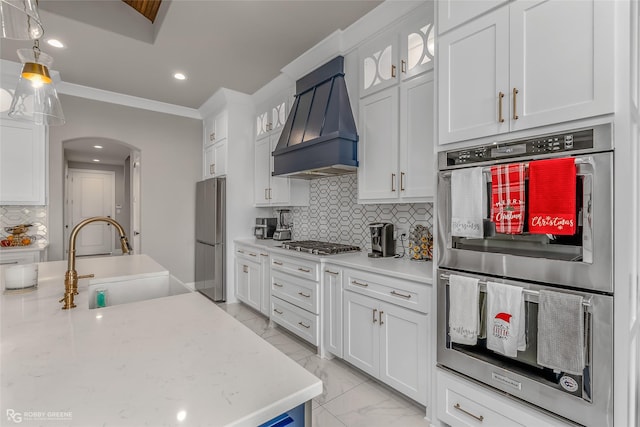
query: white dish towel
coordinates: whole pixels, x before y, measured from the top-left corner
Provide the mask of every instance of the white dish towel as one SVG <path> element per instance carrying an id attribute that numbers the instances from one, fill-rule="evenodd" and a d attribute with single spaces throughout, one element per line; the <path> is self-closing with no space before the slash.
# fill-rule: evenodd
<path id="1" fill-rule="evenodd" d="M 479 319 L 478 313 L 479 301 L 479 296 L 478 279 L 451 274 L 449 280 L 449 334 L 452 342 L 469 345 L 475 345 L 477 342 Z"/>
<path id="2" fill-rule="evenodd" d="M 483 173 L 480 167 L 471 168 L 451 171 L 451 226 L 452 236 L 475 238 L 480 238 L 484 237 L 483 226 L 483 221 L 486 202 L 486 190 L 483 185 L 484 181 Z"/>
<path id="3" fill-rule="evenodd" d="M 492 282 L 487 282 L 487 348 L 509 357 L 517 357 L 517 351 L 524 351 L 526 347 L 525 322 L 525 310 L 523 294 L 523 288 L 521 287 Z"/>

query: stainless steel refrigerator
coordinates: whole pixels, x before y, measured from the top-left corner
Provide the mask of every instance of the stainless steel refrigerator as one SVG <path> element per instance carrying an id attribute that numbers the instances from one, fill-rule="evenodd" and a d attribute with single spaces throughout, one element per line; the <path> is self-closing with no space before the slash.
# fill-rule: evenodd
<path id="1" fill-rule="evenodd" d="M 196 234 L 195 263 L 195 289 L 214 301 L 226 301 L 225 246 L 226 236 L 225 225 L 225 178 L 213 178 L 196 183 Z"/>

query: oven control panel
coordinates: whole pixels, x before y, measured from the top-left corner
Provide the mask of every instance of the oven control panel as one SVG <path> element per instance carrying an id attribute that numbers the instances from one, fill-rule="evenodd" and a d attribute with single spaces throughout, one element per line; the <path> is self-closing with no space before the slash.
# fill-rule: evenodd
<path id="1" fill-rule="evenodd" d="M 446 166 L 451 166 L 478 163 L 516 157 L 525 159 L 529 156 L 536 156 L 561 152 L 568 152 L 593 149 L 593 129 L 588 129 L 574 132 L 550 135 L 522 140 L 500 143 L 495 143 L 488 145 L 441 153 L 440 155 L 446 154 Z"/>

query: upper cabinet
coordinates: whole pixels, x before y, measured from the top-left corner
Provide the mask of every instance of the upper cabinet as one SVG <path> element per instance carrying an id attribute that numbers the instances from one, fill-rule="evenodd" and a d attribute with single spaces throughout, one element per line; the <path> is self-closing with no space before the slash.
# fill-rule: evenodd
<path id="1" fill-rule="evenodd" d="M 515 1 L 438 37 L 439 143 L 445 144 L 610 113 L 614 111 L 613 84 L 614 35 L 610 30 L 614 24 L 614 3 L 595 0 L 576 1 Z"/>
<path id="2" fill-rule="evenodd" d="M 227 109 L 222 111 L 212 116 L 207 118 L 203 121 L 204 131 L 203 179 L 205 179 L 227 175 L 228 115 Z"/>
<path id="3" fill-rule="evenodd" d="M 0 122 L 0 205 L 45 205 L 46 183 L 46 127 L 37 125 L 31 123 L 2 118 Z"/>
<path id="4" fill-rule="evenodd" d="M 288 113 L 292 105 L 292 95 L 287 91 L 258 107 L 256 117 L 256 138 L 260 138 L 265 135 L 273 133 L 279 133 L 286 121 Z"/>
<path id="5" fill-rule="evenodd" d="M 403 54 L 395 69 L 399 77 L 383 80 L 380 72 L 372 81 L 375 85 L 362 92 L 359 107 L 359 129 L 360 137 L 358 149 L 360 164 L 358 171 L 358 203 L 378 203 L 423 202 L 432 200 L 434 193 L 433 172 L 434 100 L 433 51 L 433 21 L 431 11 L 423 8 L 401 23 L 399 32 L 393 34 L 400 38 Z M 360 53 L 360 67 L 366 78 L 369 53 L 381 38 L 374 40 L 371 45 L 366 45 Z"/>
<path id="6" fill-rule="evenodd" d="M 510 0 L 484 0 L 480 1 L 474 0 L 438 0 L 438 34 L 441 34 L 482 14 L 492 9 L 505 3 Z"/>
<path id="7" fill-rule="evenodd" d="M 376 92 L 395 85 L 401 81 L 420 74 L 433 68 L 434 48 L 435 41 L 432 12 L 423 7 L 417 10 L 415 14 L 405 20 L 398 26 L 383 33 L 358 49 L 359 59 L 360 94 L 361 98 Z"/>

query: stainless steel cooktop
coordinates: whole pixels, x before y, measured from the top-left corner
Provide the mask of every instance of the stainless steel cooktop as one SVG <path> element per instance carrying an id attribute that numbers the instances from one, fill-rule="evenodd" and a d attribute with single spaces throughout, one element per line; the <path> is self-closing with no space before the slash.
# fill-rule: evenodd
<path id="1" fill-rule="evenodd" d="M 360 247 L 352 245 L 348 245 L 336 243 L 307 240 L 302 241 L 296 241 L 284 242 L 281 246 L 282 248 L 317 255 L 330 255 L 351 252 L 360 251 Z"/>

